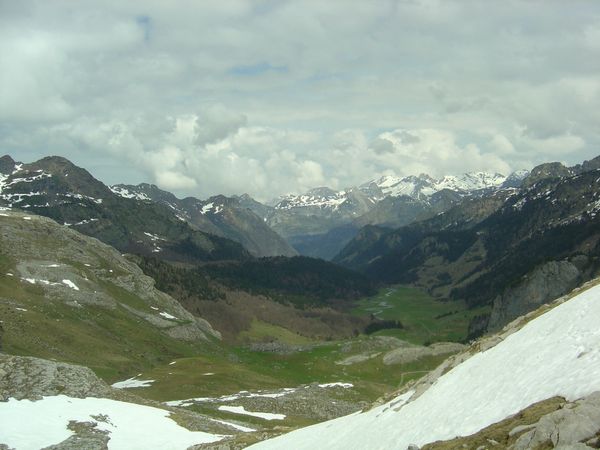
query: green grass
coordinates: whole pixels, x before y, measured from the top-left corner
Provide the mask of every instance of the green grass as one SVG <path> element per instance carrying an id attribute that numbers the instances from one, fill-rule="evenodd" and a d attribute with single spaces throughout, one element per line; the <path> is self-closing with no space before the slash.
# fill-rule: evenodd
<path id="1" fill-rule="evenodd" d="M 468 310 L 464 301 L 442 301 L 435 299 L 419 289 L 405 286 L 397 286 L 383 289 L 376 296 L 362 299 L 358 301 L 352 313 L 359 316 L 373 316 L 379 319 L 392 320 L 399 320 L 403 325 L 404 329 L 393 329 L 378 331 L 375 335 L 393 336 L 417 344 L 424 344 L 443 341 L 450 341 L 461 342 L 466 339 L 469 323 L 472 317 L 485 312 L 486 308 Z"/>
<path id="2" fill-rule="evenodd" d="M 2 339 L 3 351 L 12 354 L 25 355 L 76 363 L 88 366 L 106 380 L 113 381 L 133 372 L 163 364 L 171 358 L 197 354 L 203 345 L 187 343 L 171 338 L 121 307 L 111 308 L 89 305 L 79 308 L 65 304 L 62 300 L 45 297 L 43 287 L 24 282 L 16 277 L 8 277 L 3 272 L 0 276 L 0 300 L 0 310 L 4 331 Z M 207 348 L 213 344 L 206 343 Z M 132 299 L 126 298 L 125 303 Z M 15 308 L 27 309 L 22 311 Z"/>
<path id="3" fill-rule="evenodd" d="M 310 339 L 293 332 L 283 327 L 272 324 L 262 321 L 254 319 L 249 330 L 243 331 L 239 334 L 239 341 L 244 342 L 268 342 L 275 341 L 292 345 L 306 345 L 314 342 Z"/>
<path id="4" fill-rule="evenodd" d="M 231 348 L 229 354 L 217 354 L 180 359 L 173 364 L 154 368 L 143 373 L 142 378 L 157 380 L 149 387 L 138 390 L 143 395 L 159 401 L 199 397 L 215 397 L 235 393 L 241 390 L 278 389 L 316 382 L 323 383 L 340 381 L 353 383 L 355 387 L 348 395 L 371 401 L 413 379 L 419 378 L 442 362 L 446 357 L 426 357 L 408 364 L 389 366 L 384 365 L 382 359 L 384 349 L 374 349 L 373 353 L 380 353 L 378 356 L 360 363 L 344 366 L 335 363 L 360 352 L 360 341 L 366 338 L 359 338 L 350 342 L 353 347 L 351 351 L 341 351 L 349 342 L 334 342 L 315 347 L 308 351 L 297 352 L 290 354 L 278 354 L 267 352 L 258 352 L 239 347 Z"/>

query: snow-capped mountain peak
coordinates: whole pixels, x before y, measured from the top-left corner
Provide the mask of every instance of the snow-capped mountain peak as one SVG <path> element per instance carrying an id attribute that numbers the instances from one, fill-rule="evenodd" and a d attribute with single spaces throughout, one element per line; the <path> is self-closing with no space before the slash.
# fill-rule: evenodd
<path id="1" fill-rule="evenodd" d="M 361 190 L 366 191 L 372 191 L 373 186 L 377 186 L 383 195 L 392 197 L 407 196 L 417 199 L 423 199 L 429 197 L 435 193 L 445 189 L 454 191 L 463 194 L 484 189 L 494 189 L 498 188 L 506 181 L 507 177 L 498 173 L 476 172 L 472 172 L 457 176 L 451 175 L 437 179 L 433 178 L 426 174 L 422 174 L 418 176 L 412 176 L 400 177 L 388 175 L 361 185 Z"/>
<path id="2" fill-rule="evenodd" d="M 472 172 L 457 176 L 446 176 L 434 182 L 434 189 L 437 191 L 444 189 L 448 189 L 456 191 L 469 192 L 484 189 L 500 187 L 508 177 L 498 173 L 476 172 Z"/>

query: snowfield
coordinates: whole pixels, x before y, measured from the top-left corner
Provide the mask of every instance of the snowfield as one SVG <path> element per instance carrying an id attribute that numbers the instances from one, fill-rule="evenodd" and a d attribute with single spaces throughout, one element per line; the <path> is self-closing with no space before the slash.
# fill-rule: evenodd
<path id="1" fill-rule="evenodd" d="M 522 410 L 531 404 L 556 396 L 562 396 L 572 401 L 600 390 L 600 291 L 600 285 L 591 288 L 535 319 L 491 349 L 475 355 L 441 377 L 419 397 L 411 401 L 412 392 L 408 392 L 388 403 L 367 412 L 355 414 L 301 429 L 249 447 L 255 449 L 314 449 L 319 448 L 351 450 L 406 449 L 411 443 L 420 446 L 434 441 L 469 435 Z"/>
<path id="2" fill-rule="evenodd" d="M 81 399 L 58 395 L 44 398 L 38 401 L 20 400 L 11 399 L 7 402 L 0 402 L 0 442 L 19 450 L 35 450 L 61 442 L 70 437 L 74 433 L 66 428 L 70 420 L 82 422 L 97 422 L 97 429 L 108 431 L 110 438 L 108 445 L 109 450 L 145 450 L 149 449 L 180 450 L 196 444 L 213 442 L 221 440 L 223 436 L 200 432 L 192 432 L 180 426 L 168 417 L 169 411 L 146 406 L 100 398 L 89 398 Z"/>

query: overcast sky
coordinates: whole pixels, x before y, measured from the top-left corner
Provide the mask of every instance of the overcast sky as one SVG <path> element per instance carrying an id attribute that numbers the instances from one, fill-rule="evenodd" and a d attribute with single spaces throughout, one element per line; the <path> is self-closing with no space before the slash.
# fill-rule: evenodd
<path id="1" fill-rule="evenodd" d="M 337 188 L 352 186 L 385 174 L 409 175 L 425 172 L 435 176 L 481 170 L 506 173 L 547 161 L 575 163 L 600 155 L 600 1 L 296 0 L 98 1 L 0 0 L 0 151 L 26 163 L 50 154 L 63 155 L 109 184 L 152 182 L 179 195 L 190 194 L 203 198 L 215 194 L 249 193 L 262 200 L 323 185 Z"/>

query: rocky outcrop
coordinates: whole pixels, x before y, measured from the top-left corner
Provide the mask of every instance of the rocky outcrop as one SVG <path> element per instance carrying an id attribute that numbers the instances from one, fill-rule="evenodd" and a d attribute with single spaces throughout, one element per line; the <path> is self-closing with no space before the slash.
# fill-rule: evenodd
<path id="1" fill-rule="evenodd" d="M 568 403 L 562 408 L 544 416 L 536 423 L 532 425 L 530 430 L 520 436 L 511 448 L 515 450 L 524 450 L 532 448 L 540 448 L 551 443 L 552 448 L 566 449 L 571 448 L 576 449 L 597 448 L 598 442 L 598 433 L 600 433 L 600 392 L 596 392 L 586 398 L 572 403 Z"/>
<path id="2" fill-rule="evenodd" d="M 554 162 L 550 163 L 545 163 L 537 166 L 532 169 L 528 177 L 524 179 L 522 185 L 524 188 L 528 188 L 540 180 L 548 178 L 559 178 L 573 175 L 573 169 L 569 168 L 558 162 Z"/>
<path id="3" fill-rule="evenodd" d="M 0 354 L 0 401 L 5 401 L 11 397 L 19 400 L 24 399 L 37 400 L 44 396 L 64 394 L 71 397 L 84 398 L 90 396 L 99 397 L 108 396 L 111 390 L 109 386 L 97 377 L 89 368 L 70 364 L 29 357 L 24 357 Z"/>
<path id="4" fill-rule="evenodd" d="M 494 299 L 493 306 L 488 325 L 488 331 L 496 331 L 500 329 L 506 324 L 518 317 L 535 309 L 541 305 L 549 302 L 569 292 L 588 278 L 586 271 L 588 264 L 588 257 L 580 256 L 570 260 L 556 261 L 551 261 L 537 267 L 531 272 L 520 280 L 518 284 L 510 287 Z"/>

